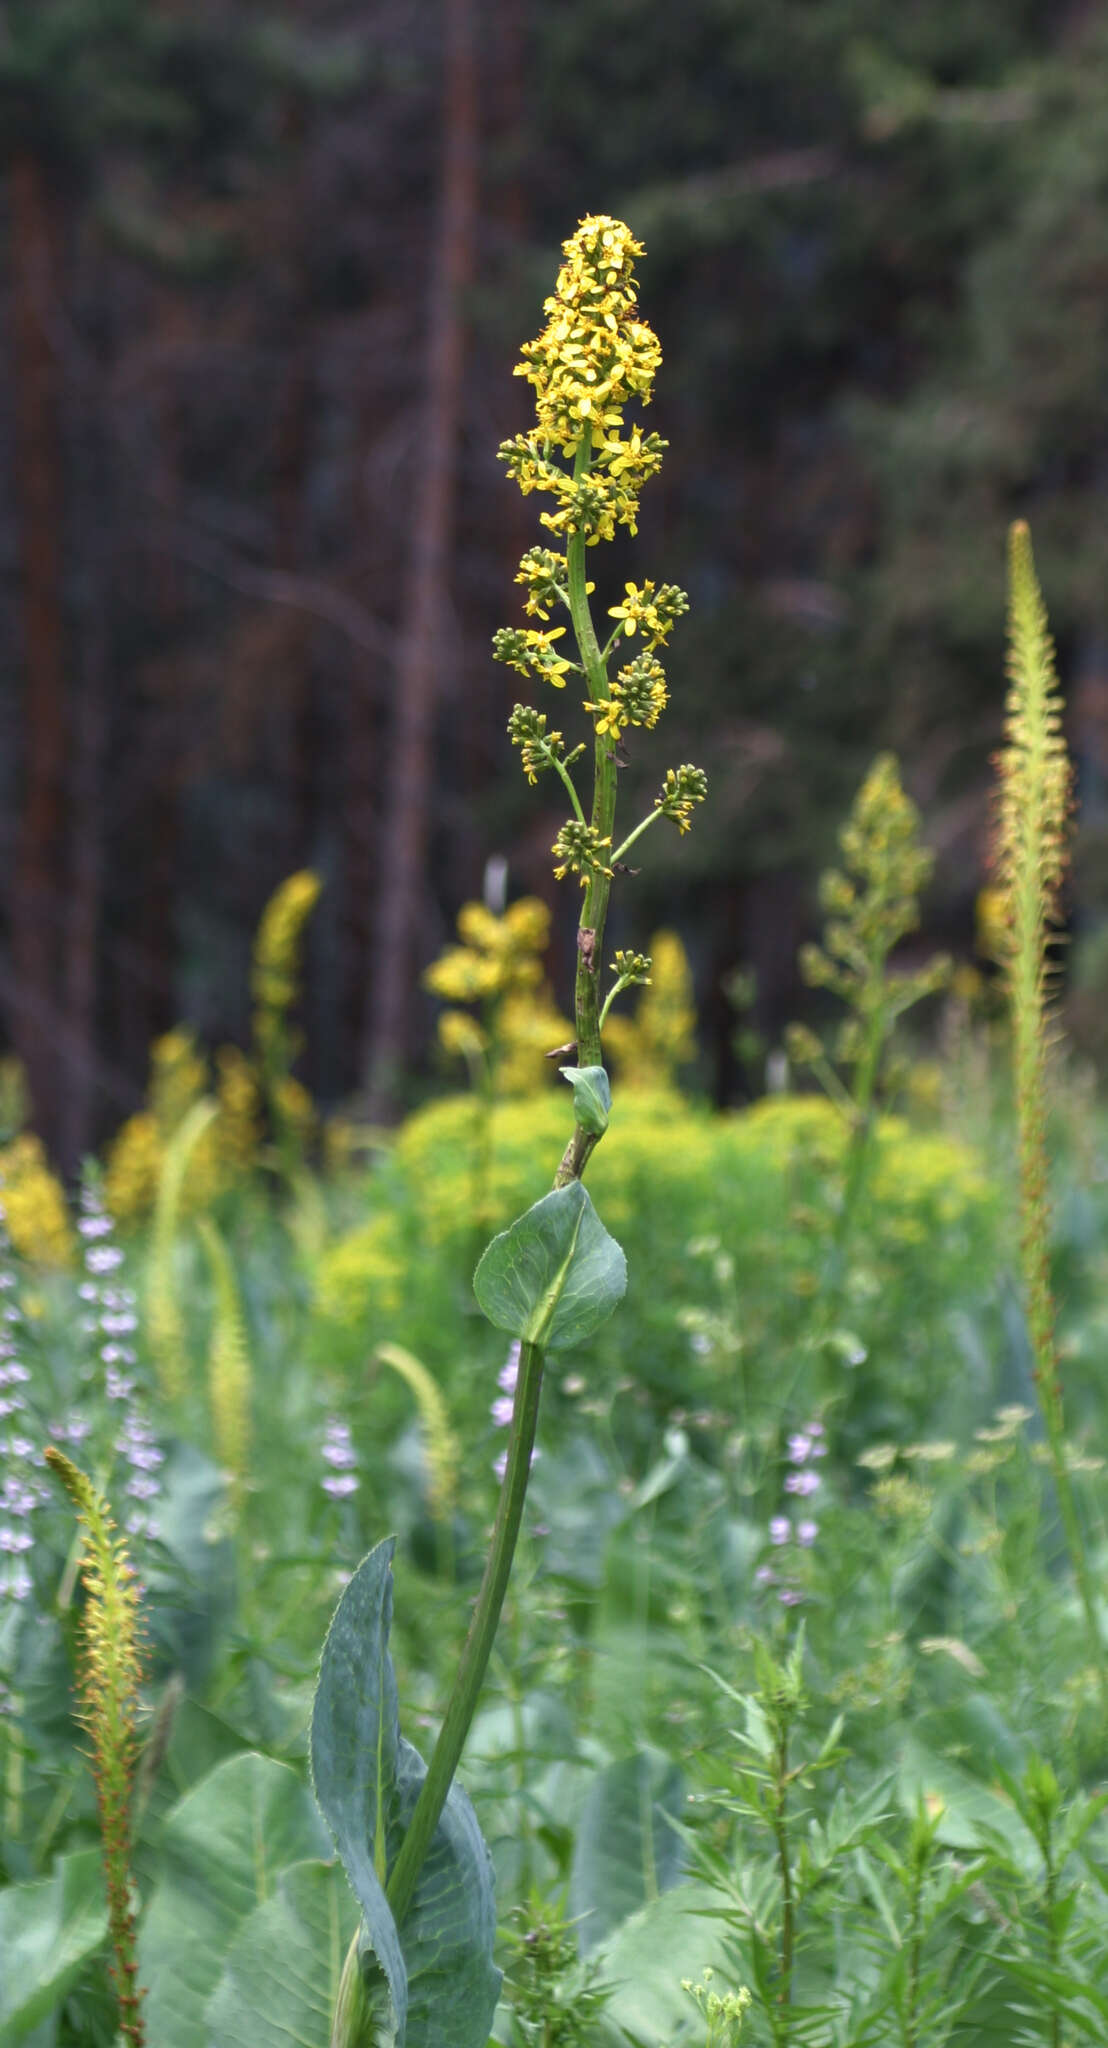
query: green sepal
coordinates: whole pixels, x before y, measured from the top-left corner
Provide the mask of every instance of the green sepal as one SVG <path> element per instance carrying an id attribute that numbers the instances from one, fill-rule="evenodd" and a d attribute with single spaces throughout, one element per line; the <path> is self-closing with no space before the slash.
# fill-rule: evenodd
<path id="1" fill-rule="evenodd" d="M 581 1182 L 575 1180 L 543 1197 L 489 1244 L 477 1268 L 473 1282 L 476 1299 L 493 1326 L 545 1350 L 566 1349 L 586 1342 L 608 1317 L 626 1291 L 626 1260 L 621 1248 L 603 1226 Z"/>
<path id="2" fill-rule="evenodd" d="M 560 1074 L 569 1082 L 573 1090 L 575 1118 L 581 1129 L 599 1138 L 607 1130 L 611 1107 L 611 1093 L 609 1079 L 603 1066 L 578 1067 L 564 1066 L 559 1069 Z"/>

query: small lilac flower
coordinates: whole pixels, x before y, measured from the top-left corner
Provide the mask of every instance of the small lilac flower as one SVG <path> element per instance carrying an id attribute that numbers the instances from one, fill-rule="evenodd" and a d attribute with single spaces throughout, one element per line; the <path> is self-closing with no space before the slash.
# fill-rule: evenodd
<path id="1" fill-rule="evenodd" d="M 819 1489 L 821 1483 L 819 1477 L 815 1473 L 801 1471 L 788 1474 L 784 1482 L 785 1491 L 802 1497 L 809 1496 Z"/>
<path id="2" fill-rule="evenodd" d="M 88 1272 L 97 1276 L 116 1271 L 123 1261 L 123 1251 L 115 1245 L 90 1246 L 85 1255 L 85 1265 Z"/>
<path id="3" fill-rule="evenodd" d="M 767 1563 L 757 1568 L 754 1575 L 755 1583 L 759 1585 L 768 1585 L 776 1583 L 776 1575 L 773 1570 Z"/>
<path id="4" fill-rule="evenodd" d="M 802 1602 L 804 1595 L 800 1590 L 794 1587 L 783 1587 L 779 1593 L 779 1599 L 782 1604 L 788 1606 L 794 1606 Z"/>
<path id="5" fill-rule="evenodd" d="M 519 1340 L 515 1340 L 511 1346 L 505 1363 L 498 1376 L 498 1385 L 504 1394 L 514 1395 L 517 1384 L 521 1345 Z"/>
<path id="6" fill-rule="evenodd" d="M 812 1439 L 809 1433 L 797 1432 L 790 1435 L 788 1439 L 787 1455 L 790 1462 L 797 1465 L 803 1465 L 807 1460 L 812 1450 Z"/>
<path id="7" fill-rule="evenodd" d="M 797 1540 L 804 1547 L 810 1547 L 815 1543 L 819 1530 L 819 1524 L 813 1519 L 803 1519 L 798 1522 L 796 1529 Z"/>
<path id="8" fill-rule="evenodd" d="M 323 1490 L 333 1499 L 349 1498 L 359 1490 L 360 1481 L 356 1473 L 357 1455 L 352 1443 L 350 1425 L 337 1418 L 330 1418 L 327 1423 L 322 1452 L 323 1460 L 333 1469 L 321 1482 Z"/>
<path id="9" fill-rule="evenodd" d="M 770 1520 L 769 1527 L 770 1542 L 776 1546 L 782 1546 L 789 1541 L 792 1533 L 790 1519 L 785 1516 L 775 1516 Z"/>
<path id="10" fill-rule="evenodd" d="M 491 1418 L 495 1427 L 504 1428 L 510 1426 L 514 1410 L 514 1402 L 511 1396 L 503 1395 L 494 1400 L 491 1407 Z"/>

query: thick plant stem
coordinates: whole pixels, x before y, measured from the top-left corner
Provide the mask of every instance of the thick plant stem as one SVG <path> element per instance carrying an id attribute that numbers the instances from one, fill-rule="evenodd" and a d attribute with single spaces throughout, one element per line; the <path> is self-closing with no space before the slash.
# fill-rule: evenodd
<path id="1" fill-rule="evenodd" d="M 484 1576 L 441 1729 L 413 1815 L 386 1887 L 387 1899 L 398 1925 L 404 1920 L 460 1759 L 487 1667 L 511 1571 L 522 1515 L 535 1437 L 543 1371 L 543 1353 L 537 1345 L 522 1342 L 506 1469 Z"/>
<path id="2" fill-rule="evenodd" d="M 385 1890 L 398 1925 L 409 1906 L 465 1744 L 487 1667 L 513 1563 L 530 1470 L 541 1390 L 544 1354 L 537 1344 L 522 1343 L 505 1475 L 483 1580 L 442 1726 L 413 1815 Z M 599 998 L 600 955 L 609 897 L 610 875 L 595 869 L 588 878 L 580 921 L 575 997 L 578 1064 L 601 1065 Z M 567 544 L 568 592 L 572 622 L 590 691 L 597 698 L 606 688 L 606 667 L 598 645 L 587 598 L 584 533 L 574 533 Z M 616 800 L 616 760 L 605 740 L 597 738 L 592 823 L 601 840 L 610 844 Z M 554 1180 L 557 1188 L 580 1176 L 598 1137 L 577 1124 Z M 587 473 L 591 457 L 591 442 L 587 434 L 577 449 L 574 474 L 578 480 Z"/>
<path id="3" fill-rule="evenodd" d="M 782 1889 L 782 1922 L 778 2003 L 785 2008 L 790 2006 L 794 1935 L 794 1905 L 788 1836 L 787 1791 L 789 1779 L 787 1730 L 783 1726 L 778 1739 L 777 1766 L 777 1779 L 774 1802 L 773 1825 Z"/>
<path id="4" fill-rule="evenodd" d="M 603 940 L 611 886 L 611 874 L 595 867 L 587 878 L 578 931 L 575 1000 L 578 1066 L 602 1065 L 599 994 Z M 571 618 L 591 698 L 598 702 L 607 692 L 607 671 L 595 633 L 586 587 L 586 536 L 576 531 L 567 542 L 568 592 Z M 595 781 L 591 822 L 600 840 L 610 845 L 615 813 L 618 767 L 614 748 L 606 735 L 598 735 L 595 744 Z M 558 1188 L 581 1176 L 598 1137 L 577 1124 L 554 1180 Z M 578 447 L 573 475 L 578 480 L 587 473 L 591 458 L 591 443 L 587 436 Z"/>

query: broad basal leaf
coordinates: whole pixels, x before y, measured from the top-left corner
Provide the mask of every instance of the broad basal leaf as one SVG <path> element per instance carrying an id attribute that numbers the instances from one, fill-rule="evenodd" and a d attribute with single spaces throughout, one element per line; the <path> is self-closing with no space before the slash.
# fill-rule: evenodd
<path id="1" fill-rule="evenodd" d="M 685 1785 L 679 1767 L 654 1753 L 642 1752 L 610 1765 L 593 1778 L 578 1827 L 570 1879 L 570 1906 L 583 1954 L 593 1949 L 629 1916 L 659 1894 L 677 1884 L 683 1872 L 683 1846 L 671 1819 L 681 1816 Z"/>
<path id="2" fill-rule="evenodd" d="M 315 1789 L 363 1914 L 361 1953 L 367 1977 L 380 1972 L 390 1995 L 397 2048 L 485 2048 L 501 1979 L 492 1962 L 495 1916 L 491 1863 L 468 1797 L 456 1783 L 452 1787 L 403 1923 L 398 1930 L 386 1897 L 387 1880 L 405 1834 L 426 1772 L 421 1757 L 399 1734 L 395 1678 L 387 1648 L 392 1604 L 392 1544 L 380 1544 L 358 1569 L 342 1596 L 325 1643 L 312 1721 L 311 1750 Z"/>
<path id="3" fill-rule="evenodd" d="M 223 1762 L 184 1797 L 166 1819 L 162 1847 L 164 1873 L 144 1918 L 139 1941 L 139 1977 L 147 1988 L 147 2037 L 160 2048 L 222 2048 L 208 2024 L 206 2010 L 238 1931 L 255 1909 L 275 1892 L 281 1872 L 290 1864 L 328 1856 L 330 1846 L 308 1788 L 289 1767 L 253 1753 Z"/>
<path id="4" fill-rule="evenodd" d="M 563 1349 L 584 1343 L 609 1316 L 626 1290 L 626 1261 L 622 1250 L 601 1223 L 583 1185 L 575 1180 L 543 1197 L 490 1243 L 478 1265 L 473 1284 L 478 1303 L 494 1326 L 544 1349 Z"/>
<path id="5" fill-rule="evenodd" d="M 340 1865 L 332 1861 L 311 1860 L 295 1864 L 283 1871 L 276 1890 L 240 1926 L 226 1958 L 218 1986 L 207 2006 L 206 2017 L 211 2041 L 221 2048 L 290 2048 L 327 2048 L 331 2038 L 331 2019 L 347 1949 L 358 1922 L 358 1910 Z"/>
<path id="6" fill-rule="evenodd" d="M 59 1858 L 49 1879 L 0 1889 L 0 2040 L 6 2048 L 14 2048 L 53 2010 L 88 1957 L 99 1948 L 106 1934 L 107 1918 L 99 1851 L 90 1849 Z"/>

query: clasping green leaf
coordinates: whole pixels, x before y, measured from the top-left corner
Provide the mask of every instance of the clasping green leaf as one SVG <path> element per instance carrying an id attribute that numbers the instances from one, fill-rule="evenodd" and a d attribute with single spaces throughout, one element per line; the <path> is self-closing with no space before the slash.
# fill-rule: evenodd
<path id="1" fill-rule="evenodd" d="M 571 1348 L 586 1341 L 611 1313 L 626 1291 L 626 1261 L 622 1249 L 604 1228 L 581 1182 L 575 1180 L 545 1196 L 490 1242 L 477 1268 L 473 1285 L 478 1304 L 495 1327 L 546 1350 Z"/>
<path id="2" fill-rule="evenodd" d="M 607 1073 L 602 1066 L 577 1067 L 564 1065 L 558 1071 L 573 1087 L 575 1118 L 582 1129 L 598 1138 L 607 1130 L 611 1107 L 611 1092 Z"/>

